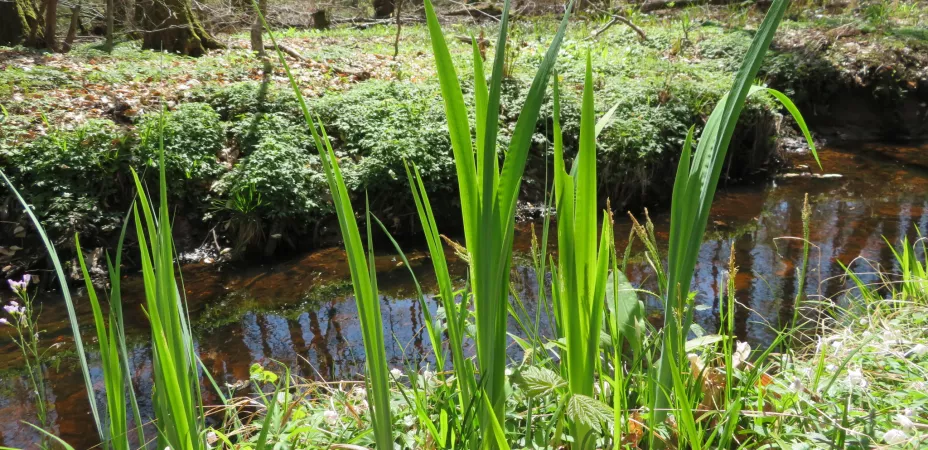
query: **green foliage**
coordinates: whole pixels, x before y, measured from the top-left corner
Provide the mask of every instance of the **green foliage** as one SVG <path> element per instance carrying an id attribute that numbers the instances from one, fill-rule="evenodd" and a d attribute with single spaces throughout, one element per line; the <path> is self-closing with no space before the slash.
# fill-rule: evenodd
<path id="1" fill-rule="evenodd" d="M 169 191 L 176 197 L 186 198 L 196 202 L 204 199 L 211 182 L 223 172 L 223 168 L 218 159 L 225 142 L 225 131 L 219 115 L 207 103 L 187 103 L 163 115 L 163 132 L 161 126 L 162 116 L 160 112 L 151 113 L 144 116 L 138 125 L 140 141 L 138 150 L 142 165 L 157 169 L 158 151 L 162 137 L 164 142 L 166 171 L 169 182 Z"/>
<path id="2" fill-rule="evenodd" d="M 197 93 L 194 98 L 209 104 L 213 107 L 223 120 L 236 120 L 241 116 L 249 113 L 272 112 L 289 112 L 291 117 L 297 119 L 299 114 L 297 102 L 291 91 L 279 87 L 273 83 L 262 83 L 251 81 L 246 81 L 217 87 L 209 86 Z"/>
<path id="3" fill-rule="evenodd" d="M 387 192 L 405 185 L 403 160 L 413 163 L 418 167 L 430 190 L 453 190 L 454 163 L 438 86 L 431 83 L 419 83 L 368 81 L 340 95 L 327 95 L 310 104 L 325 123 L 337 155 L 347 159 L 344 167 L 349 188 L 356 191 L 367 190 L 374 196 L 379 192 Z M 396 201 L 391 192 L 391 202 Z"/>
<path id="4" fill-rule="evenodd" d="M 113 206 L 121 207 L 126 185 L 124 175 L 132 161 L 130 146 L 131 141 L 117 125 L 108 120 L 91 120 L 74 130 L 55 130 L 46 135 L 7 150 L 0 157 L 5 156 L 13 170 L 12 177 L 28 197 L 48 229 L 55 235 L 61 236 L 75 231 L 111 232 L 118 228 L 120 213 Z"/>
<path id="5" fill-rule="evenodd" d="M 238 161 L 232 170 L 224 174 L 213 187 L 214 192 L 219 195 L 224 208 L 244 213 L 253 212 L 265 219 L 278 219 L 308 221 L 331 213 L 331 206 L 325 199 L 325 177 L 317 156 L 309 153 L 288 140 L 265 137 L 254 150 Z M 247 196 L 249 201 L 241 202 Z"/>

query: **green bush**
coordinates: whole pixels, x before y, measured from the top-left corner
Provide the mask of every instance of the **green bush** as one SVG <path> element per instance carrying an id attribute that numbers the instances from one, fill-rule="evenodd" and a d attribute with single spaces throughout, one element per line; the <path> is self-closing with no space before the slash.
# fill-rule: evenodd
<path id="1" fill-rule="evenodd" d="M 210 184 L 225 171 L 218 158 L 225 144 L 225 131 L 219 116 L 210 105 L 202 103 L 189 103 L 179 106 L 176 110 L 164 113 L 163 135 L 167 177 L 169 181 L 168 189 L 173 195 L 195 201 L 203 201 L 208 192 Z M 143 164 L 150 168 L 156 168 L 159 159 L 160 123 L 162 117 L 161 113 L 149 113 L 143 117 L 138 127 L 140 142 L 138 151 Z M 153 174 L 157 170 L 149 170 Z"/>
<path id="2" fill-rule="evenodd" d="M 292 231 L 305 233 L 316 221 L 332 212 L 331 206 L 326 198 L 327 186 L 317 157 L 286 139 L 266 137 L 246 156 L 239 160 L 233 169 L 221 177 L 213 187 L 214 194 L 218 197 L 211 215 L 224 222 L 236 235 L 236 245 L 245 246 L 265 236 L 269 226 L 277 232 Z"/>
<path id="3" fill-rule="evenodd" d="M 312 138 L 307 129 L 301 115 L 295 115 L 277 112 L 278 113 L 247 113 L 242 115 L 228 127 L 233 144 L 240 153 L 245 155 L 253 151 L 263 140 L 271 138 L 284 141 L 303 149 L 315 151 L 312 147 Z"/>
<path id="4" fill-rule="evenodd" d="M 252 81 L 247 81 L 219 87 L 208 87 L 196 94 L 193 98 L 211 105 L 223 120 L 235 120 L 248 113 L 275 112 L 288 111 L 299 117 L 300 114 L 296 100 L 292 92 L 287 89 L 282 89 L 271 83 L 264 84 Z"/>
<path id="5" fill-rule="evenodd" d="M 111 121 L 93 119 L 73 131 L 65 130 L 55 131 L 31 141 L 12 146 L 4 152 L 14 180 L 49 230 L 59 237 L 68 237 L 75 231 L 111 232 L 119 226 L 130 182 L 126 177 L 132 157 L 129 147 L 130 141 L 120 127 Z"/>
<path id="6" fill-rule="evenodd" d="M 418 166 L 430 190 L 454 190 L 454 166 L 442 103 L 437 85 L 395 82 L 367 81 L 346 92 L 325 96 L 313 102 L 311 109 L 320 115 L 339 157 L 343 159 L 342 165 L 349 189 L 356 192 L 369 191 L 373 202 L 379 194 L 389 195 L 394 203 L 398 192 L 407 193 L 408 187 L 403 163 L 404 159 Z"/>

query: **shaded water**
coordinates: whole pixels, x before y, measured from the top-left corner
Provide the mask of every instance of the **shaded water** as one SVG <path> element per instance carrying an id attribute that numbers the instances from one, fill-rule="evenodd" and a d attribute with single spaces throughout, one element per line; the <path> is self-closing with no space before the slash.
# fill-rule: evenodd
<path id="1" fill-rule="evenodd" d="M 803 166 L 815 165 L 807 155 L 794 157 L 796 167 L 773 180 L 751 186 L 722 188 L 716 197 L 706 238 L 701 249 L 692 288 L 698 292 L 697 302 L 707 306 L 696 313 L 697 322 L 710 333 L 718 327 L 718 283 L 724 278 L 730 246 L 733 241 L 739 270 L 736 282 L 738 291 L 737 334 L 756 345 L 771 341 L 777 324 L 790 319 L 798 282 L 795 271 L 801 252 L 801 242 L 781 237 L 802 236 L 801 211 L 804 193 L 808 193 L 814 206 L 811 237 L 814 244 L 806 289 L 809 295 L 835 295 L 850 286 L 841 276 L 838 261 L 847 264 L 862 256 L 890 270 L 895 267 L 891 251 L 884 245 L 883 236 L 895 244 L 904 234 L 913 235 L 915 226 L 928 230 L 928 166 L 927 147 L 855 145 L 821 150 L 822 164 L 831 176 L 817 176 Z M 198 352 L 207 368 L 220 384 L 247 379 L 250 363 L 274 360 L 289 364 L 297 374 L 312 378 L 352 377 L 363 370 L 363 348 L 355 304 L 351 296 L 344 253 L 328 248 L 295 260 L 264 266 L 231 270 L 196 264 L 184 268 L 185 288 L 196 328 Z M 377 262 L 390 365 L 427 364 L 429 343 L 423 331 L 423 315 L 407 270 L 395 255 L 380 254 Z M 55 433 L 78 448 L 88 448 L 97 442 L 76 358 L 63 358 L 60 366 L 47 368 L 51 416 Z M 14 370 L 21 365 L 21 357 L 5 332 L 0 339 L 0 379 L 0 445 L 30 447 L 38 436 L 18 421 L 34 419 L 34 404 L 24 380 Z M 136 277 L 124 282 L 131 363 L 143 410 L 150 410 L 151 376 L 146 322 L 140 311 L 141 281 Z M 536 303 L 535 275 L 524 256 L 532 240 L 528 225 L 521 225 L 515 242 L 517 256 L 512 280 L 532 317 Z M 45 336 L 50 344 L 61 343 L 64 351 L 72 344 L 65 309 L 59 296 L 42 296 Z M 412 249 L 406 254 L 426 292 L 435 292 L 430 263 L 422 249 Z M 651 272 L 641 260 L 630 263 L 628 276 L 634 283 L 651 288 Z M 666 243 L 669 213 L 652 214 L 659 241 Z M 616 225 L 617 247 L 622 250 L 631 224 L 622 216 Z M 85 332 L 92 335 L 92 317 L 86 301 L 77 300 Z M 452 271 L 463 278 L 465 266 L 449 252 Z M 102 390 L 102 374 L 98 369 L 91 372 L 99 394 Z M 853 267 L 869 271 L 859 259 Z M 430 299 L 429 307 L 434 313 L 438 303 Z M 658 305 L 653 299 L 648 305 L 654 310 Z M 218 401 L 207 394 L 206 403 Z"/>

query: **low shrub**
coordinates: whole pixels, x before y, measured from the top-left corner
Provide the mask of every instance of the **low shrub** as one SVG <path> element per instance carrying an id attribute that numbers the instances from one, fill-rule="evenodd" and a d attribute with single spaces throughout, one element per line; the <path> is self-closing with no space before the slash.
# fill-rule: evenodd
<path id="1" fill-rule="evenodd" d="M 396 192 L 407 192 L 408 188 L 403 161 L 408 161 L 417 165 L 430 189 L 447 192 L 455 192 L 454 164 L 438 86 L 430 83 L 415 84 L 399 82 L 368 81 L 340 94 L 325 96 L 313 102 L 311 110 L 318 113 L 332 141 L 338 156 L 345 159 L 342 165 L 349 189 L 356 192 L 369 191 L 373 208 L 381 200 L 395 204 L 397 197 Z"/>
<path id="2" fill-rule="evenodd" d="M 111 121 L 94 119 L 73 130 L 57 130 L 33 140 L 5 149 L 5 156 L 12 170 L 10 174 L 39 215 L 45 226 L 56 236 L 68 236 L 74 232 L 109 232 L 118 228 L 128 187 L 126 175 L 133 158 L 130 149 L 131 140 L 121 128 Z"/>
<path id="3" fill-rule="evenodd" d="M 238 161 L 232 170 L 224 174 L 213 186 L 213 193 L 217 196 L 211 216 L 223 221 L 223 229 L 231 231 L 235 240 L 234 244 L 240 249 L 252 244 L 263 241 L 271 234 L 281 234 L 289 230 L 304 235 L 321 218 L 332 213 L 331 206 L 326 198 L 327 186 L 317 157 L 285 137 L 279 138 L 267 136 L 249 153 Z"/>
<path id="4" fill-rule="evenodd" d="M 138 124 L 139 142 L 138 150 L 142 165 L 152 168 L 157 168 L 159 141 L 163 136 L 169 189 L 173 196 L 184 198 L 195 203 L 205 200 L 211 183 L 225 171 L 219 161 L 218 156 L 225 145 L 225 131 L 219 115 L 210 105 L 203 103 L 189 103 L 178 106 L 176 110 L 163 113 L 163 135 L 161 131 L 162 114 L 157 112 L 145 115 Z M 151 170 L 152 175 L 158 171 Z"/>

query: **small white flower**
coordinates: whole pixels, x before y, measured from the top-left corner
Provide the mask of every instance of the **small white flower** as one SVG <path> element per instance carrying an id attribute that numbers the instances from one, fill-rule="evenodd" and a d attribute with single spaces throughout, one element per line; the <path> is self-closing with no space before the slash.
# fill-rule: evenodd
<path id="1" fill-rule="evenodd" d="M 5 318 L 0 318 L 0 325 L 10 325 L 10 322 Z"/>
<path id="2" fill-rule="evenodd" d="M 424 370 L 422 374 L 423 379 L 427 382 L 431 381 L 434 378 L 435 374 L 434 372 L 428 370 Z"/>
<path id="3" fill-rule="evenodd" d="M 910 349 L 906 354 L 906 356 L 917 356 L 919 357 L 928 354 L 928 346 L 921 344 L 917 344 Z"/>
<path id="4" fill-rule="evenodd" d="M 836 354 L 839 354 L 841 349 L 843 346 L 843 341 L 839 340 L 837 340 L 831 344 L 833 352 Z"/>
<path id="5" fill-rule="evenodd" d="M 848 372 L 848 381 L 849 385 L 864 388 L 867 386 L 867 381 L 864 376 L 860 369 L 849 369 Z"/>
<path id="6" fill-rule="evenodd" d="M 218 437 L 216 433 L 213 431 L 211 431 L 207 433 L 206 438 L 207 444 L 211 445 L 217 442 L 218 441 Z"/>
<path id="7" fill-rule="evenodd" d="M 896 415 L 895 423 L 899 424 L 903 431 L 910 432 L 914 429 L 914 424 L 910 418 L 903 414 Z"/>
<path id="8" fill-rule="evenodd" d="M 915 413 L 913 409 L 911 408 L 905 408 L 903 411 L 903 415 L 906 417 L 910 418 L 914 416 Z"/>
<path id="9" fill-rule="evenodd" d="M 506 377 L 508 377 L 512 376 L 513 373 L 511 369 L 510 368 L 506 368 L 504 372 Z"/>
<path id="10" fill-rule="evenodd" d="M 404 374 L 397 368 L 392 368 L 390 372 L 392 377 L 395 379 L 401 378 L 400 377 Z"/>
<path id="11" fill-rule="evenodd" d="M 826 371 L 829 372 L 834 372 L 837 370 L 837 366 L 834 364 L 828 364 L 826 367 Z"/>
<path id="12" fill-rule="evenodd" d="M 337 423 L 339 419 L 339 415 L 336 411 L 330 410 L 325 410 L 323 413 L 323 417 L 325 421 L 329 426 L 333 426 Z"/>
<path id="13" fill-rule="evenodd" d="M 883 434 L 883 439 L 887 444 L 892 445 L 899 445 L 904 443 L 908 440 L 908 436 L 902 431 L 897 429 L 892 429 Z"/>
<path id="14" fill-rule="evenodd" d="M 366 389 L 360 387 L 356 387 L 352 389 L 351 394 L 354 398 L 361 399 L 365 399 L 367 395 L 367 393 Z"/>
<path id="15" fill-rule="evenodd" d="M 742 342 L 740 341 L 736 343 L 736 347 L 734 352 L 732 356 L 732 364 L 735 368 L 739 368 L 744 362 L 748 360 L 751 352 L 751 346 L 746 342 Z"/>
<path id="16" fill-rule="evenodd" d="M 866 325 L 869 323 L 869 319 L 865 317 L 860 319 L 859 320 L 859 324 L 862 325 Z"/>
<path id="17" fill-rule="evenodd" d="M 793 379 L 793 380 L 790 384 L 789 389 L 798 393 L 799 392 L 803 390 L 804 386 L 801 379 L 797 377 Z"/>

